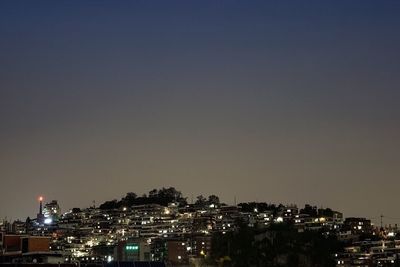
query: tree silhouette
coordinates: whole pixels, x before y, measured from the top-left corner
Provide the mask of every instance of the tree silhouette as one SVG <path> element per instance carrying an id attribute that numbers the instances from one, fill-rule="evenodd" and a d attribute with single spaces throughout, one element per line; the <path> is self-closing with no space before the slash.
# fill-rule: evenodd
<path id="1" fill-rule="evenodd" d="M 211 256 L 215 261 L 225 257 L 230 257 L 232 266 L 241 267 L 248 267 L 269 266 L 273 267 L 284 266 L 294 266 L 313 267 L 322 266 L 326 267 L 335 266 L 334 260 L 332 256 L 335 252 L 340 251 L 341 247 L 340 243 L 333 237 L 325 237 L 319 232 L 315 232 L 308 231 L 300 233 L 290 224 L 272 224 L 268 229 L 260 229 L 249 227 L 244 224 L 240 224 L 237 232 L 229 232 L 225 234 L 219 233 L 215 233 L 212 240 L 213 242 Z"/>
<path id="2" fill-rule="evenodd" d="M 170 202 L 177 202 L 181 206 L 187 205 L 186 197 L 185 199 L 181 192 L 177 190 L 174 187 L 164 188 L 158 190 L 156 189 L 151 190 L 148 195 L 144 194 L 139 198 L 136 193 L 131 192 L 127 193 L 125 197 L 124 197 L 119 201 L 117 200 L 107 201 L 100 205 L 100 209 L 108 210 L 113 209 L 118 209 L 122 207 L 127 207 L 137 205 L 154 204 L 158 204 L 163 206 L 167 206 Z"/>

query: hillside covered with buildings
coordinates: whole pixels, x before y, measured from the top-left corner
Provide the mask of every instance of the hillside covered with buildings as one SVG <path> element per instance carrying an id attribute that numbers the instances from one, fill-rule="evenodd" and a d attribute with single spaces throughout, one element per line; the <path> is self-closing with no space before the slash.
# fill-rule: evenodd
<path id="1" fill-rule="evenodd" d="M 61 212 L 61 208 L 56 200 L 44 203 L 44 199 L 40 197 L 37 217 L 21 221 L 1 222 L 0 257 L 2 263 L 53 263 L 95 265 L 112 264 L 116 262 L 144 262 L 165 264 L 171 266 L 350 266 L 396 266 L 400 250 L 400 243 L 397 226 L 375 227 L 370 220 L 363 218 L 344 218 L 342 213 L 328 208 L 318 208 L 309 204 L 301 208 L 294 205 L 288 205 L 254 202 L 229 205 L 220 202 L 217 195 L 199 196 L 189 203 L 182 193 L 172 187 L 152 190 L 148 193 L 140 196 L 131 192 L 119 200 L 106 201 L 98 207 L 74 208 Z"/>

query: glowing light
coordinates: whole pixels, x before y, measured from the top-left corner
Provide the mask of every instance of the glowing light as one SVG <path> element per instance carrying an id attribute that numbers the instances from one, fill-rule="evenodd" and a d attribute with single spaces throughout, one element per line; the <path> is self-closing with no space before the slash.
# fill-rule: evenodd
<path id="1" fill-rule="evenodd" d="M 139 249 L 139 246 L 137 245 L 127 245 L 126 248 L 126 250 L 135 250 L 135 251 Z"/>
<path id="2" fill-rule="evenodd" d="M 51 224 L 53 222 L 51 218 L 46 218 L 44 221 L 45 224 Z"/>
<path id="3" fill-rule="evenodd" d="M 42 197 L 44 196 L 39 196 L 38 200 L 40 201 L 38 202 L 42 202 L 44 198 Z"/>

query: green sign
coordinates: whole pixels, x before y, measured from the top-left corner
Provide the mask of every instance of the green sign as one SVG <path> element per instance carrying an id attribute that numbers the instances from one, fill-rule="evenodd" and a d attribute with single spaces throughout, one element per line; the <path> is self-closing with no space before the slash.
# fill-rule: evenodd
<path id="1" fill-rule="evenodd" d="M 136 251 L 140 248 L 139 247 L 138 245 L 127 245 L 126 248 L 126 250 L 131 251 Z"/>

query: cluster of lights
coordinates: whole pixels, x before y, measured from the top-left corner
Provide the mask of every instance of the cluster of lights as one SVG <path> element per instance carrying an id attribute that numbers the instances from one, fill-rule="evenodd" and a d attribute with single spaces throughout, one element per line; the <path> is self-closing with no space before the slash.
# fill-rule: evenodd
<path id="1" fill-rule="evenodd" d="M 137 245 L 127 245 L 126 248 L 126 250 L 131 250 L 135 251 L 139 249 L 139 246 Z"/>
<path id="2" fill-rule="evenodd" d="M 172 216 L 162 216 L 161 214 L 169 215 L 176 212 L 172 209 L 166 207 L 160 211 L 161 215 L 153 215 L 156 217 L 148 216 L 142 217 L 134 215 L 131 219 L 119 219 L 118 223 L 122 223 L 129 224 L 129 221 L 138 221 L 138 224 L 146 225 L 150 225 L 157 222 L 161 219 L 166 222 L 166 218 L 167 218 L 171 228 L 180 228 L 179 226 L 180 220 L 176 219 L 174 220 L 170 218 Z M 252 219 L 255 217 L 266 225 L 274 221 L 277 223 L 282 223 L 286 218 L 289 214 L 283 214 L 278 217 L 276 217 L 269 213 L 259 212 L 258 208 L 254 208 L 254 212 L 258 215 L 247 215 Z M 159 234 L 168 234 L 169 232 L 173 233 L 175 231 L 169 228 L 165 229 L 166 225 L 164 223 L 163 227 L 160 231 L 158 225 L 154 232 L 156 233 L 158 229 Z M 230 228 L 236 226 L 231 223 L 226 223 L 226 220 L 223 220 L 222 223 L 223 234 L 225 234 Z M 125 246 L 125 251 L 139 251 L 139 245 L 135 244 L 129 244 Z M 73 256 L 77 257 L 82 256 L 87 256 L 87 253 L 82 252 L 76 249 L 72 249 Z M 122 233 L 122 236 L 125 236 L 125 232 L 130 233 L 130 228 L 126 229 L 120 229 L 116 230 L 117 236 Z M 319 222 L 324 223 L 327 219 L 323 217 L 319 218 L 316 218 L 310 221 L 315 223 Z M 213 230 L 213 224 L 207 224 L 207 227 L 202 232 L 206 234 L 210 234 L 208 230 Z M 186 219 L 193 217 L 191 213 L 185 213 L 181 215 L 178 213 L 181 218 Z M 101 228 L 100 224 L 101 223 L 97 222 L 97 230 L 100 234 L 108 231 Z M 180 243 L 188 252 L 195 248 L 190 246 L 186 246 L 190 244 Z M 112 235 L 108 237 L 112 238 L 106 240 L 108 246 L 114 243 L 113 237 Z M 94 243 L 92 239 L 86 242 L 87 246 L 91 247 L 99 242 Z M 295 215 L 295 222 L 300 224 L 303 220 L 300 219 L 299 215 Z M 108 214 L 102 214 L 106 220 L 110 220 L 114 218 Z M 112 256 L 104 256 L 104 259 L 108 262 L 114 260 Z M 47 224 L 51 224 L 52 220 L 46 216 L 44 223 Z M 199 255 L 206 256 L 206 253 L 204 247 L 202 247 Z M 225 217 L 219 214 L 215 214 L 217 219 L 221 220 Z M 67 237 L 68 243 L 72 243 L 72 239 L 75 237 Z M 57 213 L 57 209 L 53 207 L 51 209 L 52 213 Z M 288 213 L 293 213 L 294 210 L 288 209 L 285 211 Z M 362 227 L 362 222 L 361 221 L 357 227 L 359 229 L 363 228 Z M 344 261 L 340 260 L 336 262 L 339 264 L 344 264 Z M 213 203 L 208 207 L 213 208 L 217 208 Z M 128 208 L 123 206 L 122 211 L 126 212 Z M 43 201 L 44 197 L 38 197 L 39 201 Z M 201 213 L 206 213 L 206 210 L 197 211 Z M 185 233 L 186 229 L 183 227 L 181 232 Z M 181 260 L 183 256 L 177 256 L 178 259 Z M 205 242 L 201 242 L 203 246 L 205 245 Z M 151 243 L 151 239 L 149 239 L 148 243 Z M 147 215 L 147 211 L 143 214 Z M 109 234 L 113 233 L 109 230 Z M 151 216 L 155 213 L 150 213 Z M 174 223 L 179 224 L 174 226 Z M 124 238 L 126 239 L 121 240 L 128 240 L 128 238 Z M 140 232 L 137 229 L 136 232 Z M 390 235 L 393 233 L 389 233 L 389 237 Z M 166 237 L 168 235 L 163 235 Z M 54 219 L 57 221 L 57 218 Z M 92 223 L 96 224 L 96 222 Z"/>

